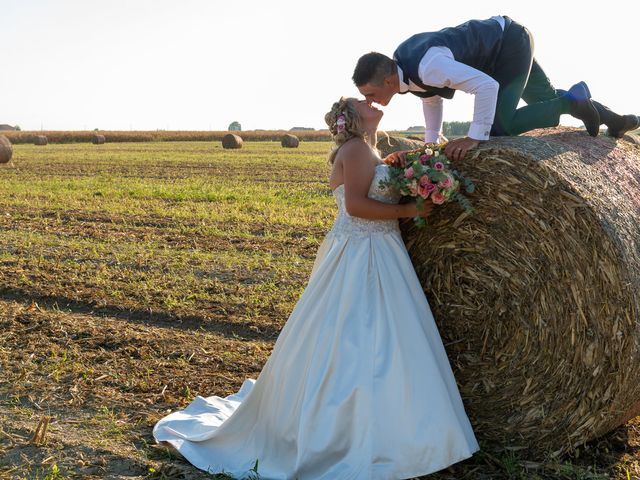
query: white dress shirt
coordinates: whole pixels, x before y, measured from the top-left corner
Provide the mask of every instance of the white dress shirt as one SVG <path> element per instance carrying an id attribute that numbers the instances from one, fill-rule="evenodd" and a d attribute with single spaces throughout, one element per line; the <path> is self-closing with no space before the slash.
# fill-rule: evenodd
<path id="1" fill-rule="evenodd" d="M 494 120 L 499 84 L 488 75 L 472 67 L 456 61 L 450 49 L 442 46 L 429 48 L 419 63 L 418 72 L 421 81 L 426 85 L 440 88 L 445 87 L 466 92 L 475 96 L 473 118 L 468 133 L 469 137 L 478 140 L 487 140 Z M 423 98 L 423 109 L 425 120 L 425 142 L 438 142 L 442 131 L 443 109 L 443 98 L 436 95 L 428 98 Z M 398 66 L 400 82 L 400 92 L 415 91 L 425 91 L 409 80 L 409 84 L 403 83 L 404 74 Z M 504 31 L 505 22 L 502 16 L 490 17 L 498 22 Z"/>

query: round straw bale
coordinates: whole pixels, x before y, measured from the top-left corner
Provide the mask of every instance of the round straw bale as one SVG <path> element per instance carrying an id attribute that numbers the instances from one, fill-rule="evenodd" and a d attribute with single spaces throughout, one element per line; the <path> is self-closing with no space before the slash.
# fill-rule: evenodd
<path id="1" fill-rule="evenodd" d="M 42 135 L 39 135 L 35 137 L 34 144 L 38 146 L 44 146 L 48 144 L 48 140 L 46 136 Z"/>
<path id="2" fill-rule="evenodd" d="M 240 136 L 233 134 L 228 134 L 223 137 L 222 141 L 222 145 L 224 149 L 238 149 L 242 147 L 243 140 Z"/>
<path id="3" fill-rule="evenodd" d="M 104 144 L 106 140 L 104 135 L 97 134 L 92 136 L 92 143 L 97 145 L 100 144 Z"/>
<path id="4" fill-rule="evenodd" d="M 297 136 L 290 134 L 286 134 L 281 138 L 281 143 L 282 147 L 287 148 L 297 148 L 299 145 L 299 140 Z"/>
<path id="5" fill-rule="evenodd" d="M 0 136 L 0 164 L 8 163 L 12 159 L 13 150 L 11 142 L 4 136 Z"/>
<path id="6" fill-rule="evenodd" d="M 395 151 L 402 150 L 410 150 L 419 148 L 423 146 L 424 142 L 404 137 L 390 136 L 391 137 L 381 136 L 378 140 L 376 146 L 379 151 L 382 158 L 383 158 Z"/>
<path id="7" fill-rule="evenodd" d="M 470 197 L 477 212 L 469 217 L 455 204 L 435 208 L 425 229 L 417 229 L 410 220 L 401 222 L 402 234 L 442 335 L 468 413 L 479 440 L 490 448 L 520 447 L 528 451 L 529 458 L 539 458 L 568 451 L 619 426 L 640 413 L 640 145 L 605 137 L 589 138 L 582 130 L 559 128 L 529 132 L 526 136 L 494 138 L 472 151 L 455 167 L 475 181 L 477 191 Z"/>

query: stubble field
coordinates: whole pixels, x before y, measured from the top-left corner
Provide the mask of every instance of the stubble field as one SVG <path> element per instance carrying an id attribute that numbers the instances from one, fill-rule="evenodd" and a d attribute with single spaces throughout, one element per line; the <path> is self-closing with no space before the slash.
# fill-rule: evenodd
<path id="1" fill-rule="evenodd" d="M 223 150 L 217 142 L 163 142 L 88 144 L 15 145 L 13 164 L 0 167 L 0 478 L 58 479 L 67 478 L 188 479 L 215 478 L 194 468 L 164 447 L 155 445 L 150 432 L 155 422 L 169 411 L 186 406 L 196 395 L 227 395 L 236 391 L 246 377 L 256 378 L 310 273 L 316 251 L 335 214 L 334 202 L 326 183 L 329 168 L 326 162 L 328 142 L 302 142 L 299 149 L 283 149 L 278 142 L 246 142 L 241 150 Z M 545 463 L 532 462 L 511 451 L 482 453 L 429 479 L 531 478 L 594 479 L 640 477 L 640 419 L 636 419 L 600 440 L 581 449 L 576 456 Z"/>

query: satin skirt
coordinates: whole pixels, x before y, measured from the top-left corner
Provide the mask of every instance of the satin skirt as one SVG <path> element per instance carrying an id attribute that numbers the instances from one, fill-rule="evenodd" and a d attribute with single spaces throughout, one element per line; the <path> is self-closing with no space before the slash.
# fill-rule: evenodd
<path id="1" fill-rule="evenodd" d="M 246 380 L 238 393 L 227 397 L 197 397 L 185 410 L 172 413 L 158 422 L 153 431 L 156 440 L 168 442 L 196 467 L 211 473 L 225 473 L 236 478 L 246 478 L 255 466 L 261 479 L 337 480 L 406 479 L 434 472 L 471 456 L 479 448 L 466 415 L 448 359 L 428 304 L 399 232 L 357 236 L 329 234 L 320 247 L 308 285 L 279 336 L 270 357 L 256 380 Z"/>

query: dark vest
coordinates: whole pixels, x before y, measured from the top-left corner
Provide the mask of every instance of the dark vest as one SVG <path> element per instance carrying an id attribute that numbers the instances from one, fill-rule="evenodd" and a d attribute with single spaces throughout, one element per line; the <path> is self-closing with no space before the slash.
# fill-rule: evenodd
<path id="1" fill-rule="evenodd" d="M 499 23 L 492 19 L 485 20 L 470 20 L 458 26 L 446 28 L 436 32 L 427 32 L 414 35 L 399 45 L 394 54 L 394 59 L 404 74 L 403 81 L 408 84 L 410 79 L 417 87 L 423 88 L 426 92 L 409 92 L 423 98 L 437 95 L 449 99 L 454 96 L 455 90 L 446 87 L 440 88 L 423 84 L 418 74 L 419 63 L 429 48 L 439 46 L 443 46 L 450 49 L 456 61 L 466 64 L 491 76 L 494 70 L 496 60 L 502 45 L 503 31 Z M 505 16 L 505 31 L 512 21 Z"/>

